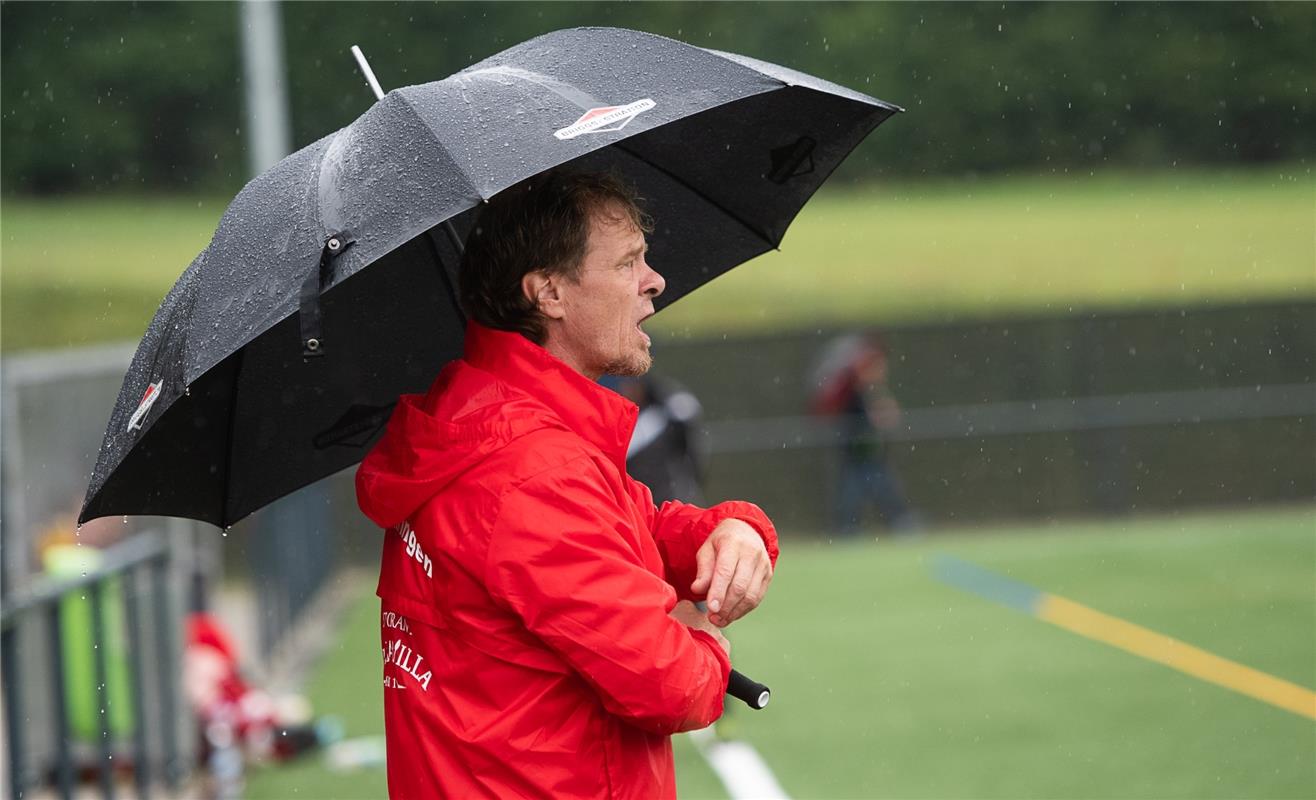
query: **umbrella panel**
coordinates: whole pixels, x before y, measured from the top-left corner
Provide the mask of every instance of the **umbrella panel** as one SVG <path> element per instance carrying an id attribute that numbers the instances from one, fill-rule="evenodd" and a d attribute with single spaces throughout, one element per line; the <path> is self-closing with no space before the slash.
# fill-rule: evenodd
<path id="1" fill-rule="evenodd" d="M 775 92 L 756 95 L 652 130 L 576 159 L 571 165 L 584 170 L 614 170 L 636 186 L 656 227 L 650 239 L 651 261 L 667 280 L 667 289 L 654 305 L 661 309 L 736 266 L 777 247 L 794 217 L 845 157 L 893 111 L 797 87 L 787 87 Z"/>
<path id="2" fill-rule="evenodd" d="M 777 247 L 793 217 L 843 159 L 879 124 L 894 112 L 845 98 L 798 87 L 784 87 L 776 91 L 756 95 L 709 110 L 622 141 L 601 152 L 619 151 L 664 171 L 723 214 L 728 224 L 750 229 L 770 247 Z"/>
<path id="3" fill-rule="evenodd" d="M 427 238 L 418 237 L 374 266 L 323 295 L 326 356 L 307 360 L 301 358 L 297 315 L 288 318 L 202 376 L 158 418 L 83 511 L 84 519 L 123 513 L 187 517 L 226 527 L 279 497 L 358 462 L 379 435 L 399 394 L 424 391 L 443 365 L 460 354 L 464 326 Z"/>
<path id="4" fill-rule="evenodd" d="M 158 416 L 135 442 L 120 434 L 146 380 L 136 363 L 115 411 L 102 460 L 104 483 L 93 488 L 82 519 L 122 513 L 184 516 L 226 525 L 289 492 L 359 461 L 375 440 L 398 394 L 423 390 L 446 362 L 460 354 L 464 322 L 453 298 L 459 247 L 479 211 L 478 203 L 387 253 L 360 216 L 374 217 L 374 195 L 349 198 L 318 188 L 321 210 L 356 232 L 359 241 L 339 259 L 323 301 L 325 357 L 303 361 L 295 306 L 264 332 L 193 379 L 187 394 L 166 380 Z M 661 309 L 725 271 L 777 246 L 792 218 L 846 155 L 895 109 L 796 85 L 749 96 L 631 136 L 571 161 L 579 169 L 616 171 L 636 186 L 658 227 L 650 238 L 652 262 L 667 279 L 667 290 L 656 304 Z M 182 363 L 181 341 L 188 341 L 187 374 L 196 375 L 190 332 L 212 353 L 227 326 L 250 332 L 249 308 L 275 313 L 293 299 L 261 300 L 287 291 L 273 289 L 267 269 L 272 257 L 248 250 L 247 244 L 269 238 L 242 236 L 238 250 L 212 245 L 189 273 L 221 271 L 230 284 L 248 273 L 254 289 L 241 291 L 220 315 L 209 305 L 198 321 L 192 309 L 199 280 L 180 281 L 174 311 L 158 314 L 138 355 L 153 364 Z M 448 160 L 438 172 L 417 162 L 402 171 L 414 185 L 434 183 L 447 206 L 456 200 L 442 182 L 454 167 Z M 293 172 L 313 174 L 309 153 L 331 145 L 324 139 L 285 166 Z M 301 253 L 279 269 L 292 268 L 293 284 L 314 264 L 315 254 Z M 279 215 L 229 210 L 227 223 L 259 222 Z M 356 185 L 387 189 L 389 168 Z M 286 235 L 283 250 L 307 237 Z M 415 220 L 414 210 L 394 220 Z M 353 139 L 366 147 L 375 137 Z"/>

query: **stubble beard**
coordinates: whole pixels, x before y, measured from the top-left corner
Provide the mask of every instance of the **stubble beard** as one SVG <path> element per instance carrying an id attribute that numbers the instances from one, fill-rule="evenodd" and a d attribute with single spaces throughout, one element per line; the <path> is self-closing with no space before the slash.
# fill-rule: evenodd
<path id="1" fill-rule="evenodd" d="M 604 374 L 622 377 L 640 377 L 647 373 L 652 365 L 652 357 L 646 348 L 635 353 L 621 357 L 608 364 L 603 370 Z"/>

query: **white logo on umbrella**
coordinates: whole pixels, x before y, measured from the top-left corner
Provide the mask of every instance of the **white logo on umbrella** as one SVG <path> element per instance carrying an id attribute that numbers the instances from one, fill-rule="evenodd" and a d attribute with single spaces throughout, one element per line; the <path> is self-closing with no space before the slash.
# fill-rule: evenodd
<path id="1" fill-rule="evenodd" d="M 622 129 L 632 119 L 639 114 L 655 107 L 653 99 L 645 98 L 623 106 L 612 106 L 595 108 L 585 112 L 580 118 L 570 125 L 555 131 L 554 136 L 560 140 L 568 140 L 586 133 L 617 131 Z"/>
<path id="2" fill-rule="evenodd" d="M 130 418 L 127 430 L 131 431 L 140 428 L 146 416 L 159 396 L 163 381 L 157 381 L 148 385 L 137 408 Z"/>

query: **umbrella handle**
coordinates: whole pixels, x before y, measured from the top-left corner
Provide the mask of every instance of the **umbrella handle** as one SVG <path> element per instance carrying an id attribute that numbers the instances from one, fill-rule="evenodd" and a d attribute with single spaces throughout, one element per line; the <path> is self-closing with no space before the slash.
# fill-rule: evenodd
<path id="1" fill-rule="evenodd" d="M 770 699 L 770 691 L 768 687 L 749 678 L 738 671 L 733 669 L 730 674 L 727 690 L 727 694 L 731 695 L 741 700 L 755 710 L 760 710 L 767 706 Z"/>

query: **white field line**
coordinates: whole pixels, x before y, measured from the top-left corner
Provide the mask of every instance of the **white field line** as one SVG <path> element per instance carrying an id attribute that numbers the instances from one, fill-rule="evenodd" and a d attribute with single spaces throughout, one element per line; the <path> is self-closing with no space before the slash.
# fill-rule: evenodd
<path id="1" fill-rule="evenodd" d="M 747 742 L 735 740 L 718 740 L 711 728 L 690 732 L 689 736 L 698 751 L 718 776 L 732 800 L 790 800 L 788 796 L 758 752 Z"/>

